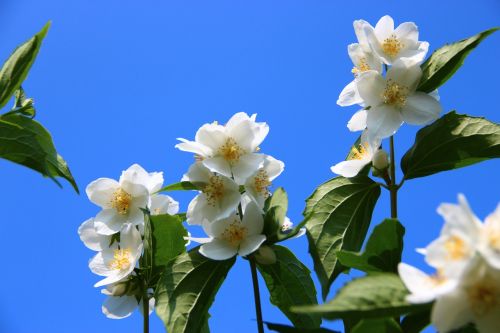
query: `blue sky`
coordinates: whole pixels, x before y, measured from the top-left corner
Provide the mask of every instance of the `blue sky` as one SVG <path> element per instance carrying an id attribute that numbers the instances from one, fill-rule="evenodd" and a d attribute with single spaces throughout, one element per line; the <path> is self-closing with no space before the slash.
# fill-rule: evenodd
<path id="1" fill-rule="evenodd" d="M 421 40 L 430 41 L 431 50 L 499 24 L 500 4 L 495 0 L 467 2 L 467 8 L 455 1 L 357 1 L 353 2 L 321 1 L 135 1 L 125 0 L 51 1 L 1 0 L 0 8 L 0 58 L 5 59 L 14 47 L 40 29 L 47 20 L 53 20 L 53 25 L 24 87 L 28 95 L 35 98 L 38 119 L 51 130 L 58 150 L 68 162 L 82 191 L 89 182 L 99 177 L 115 178 L 132 163 L 139 163 L 150 171 L 164 171 L 167 184 L 179 180 L 192 161 L 192 156 L 173 149 L 177 137 L 193 138 L 199 125 L 215 120 L 226 121 L 234 112 L 258 113 L 258 119 L 269 123 L 271 131 L 261 149 L 286 163 L 285 172 L 274 182 L 288 191 L 290 199 L 290 219 L 300 223 L 305 198 L 321 183 L 332 177 L 329 167 L 344 158 L 356 135 L 347 131 L 346 123 L 356 108 L 340 108 L 335 103 L 340 91 L 351 79 L 351 64 L 346 51 L 347 44 L 356 42 L 351 21 L 362 18 L 374 24 L 382 15 L 391 14 L 397 23 L 413 21 L 419 25 Z M 3 272 L 0 276 L 0 332 L 140 332 L 142 323 L 139 313 L 119 322 L 108 319 L 101 313 L 102 295 L 92 285 L 99 279 L 88 270 L 87 263 L 92 254 L 79 240 L 77 230 L 79 224 L 99 211 L 84 195 L 77 196 L 65 182 L 63 189 L 28 169 L 0 160 L 0 201 L 4 211 L 0 236 L 4 260 Z M 500 160 L 486 162 L 467 168 L 406 182 L 400 193 L 400 220 L 406 227 L 404 261 L 423 267 L 423 260 L 413 249 L 426 245 L 437 236 L 443 220 L 434 211 L 441 202 L 455 202 L 457 193 L 464 192 L 481 219 L 493 211 L 500 199 Z M 484 42 L 466 61 L 465 66 L 439 91 L 444 109 L 482 116 L 499 123 L 498 90 L 500 37 L 498 33 Z M 256 332 L 249 266 L 239 259 L 221 289 L 211 310 L 210 324 L 213 332 Z M 417 127 L 405 125 L 396 136 L 396 152 L 399 157 L 411 146 Z M 289 322 L 268 301 L 268 293 L 262 285 L 264 319 L 273 322 Z M 373 226 L 389 215 L 389 198 L 385 190 L 374 213 Z M 311 268 L 305 237 L 286 243 Z M 184 211 L 193 193 L 173 193 Z M 153 317 L 151 332 L 163 332 L 161 320 Z M 334 283 L 335 290 L 348 278 L 344 276 Z M 339 327 L 334 323 L 325 323 L 326 327 Z"/>

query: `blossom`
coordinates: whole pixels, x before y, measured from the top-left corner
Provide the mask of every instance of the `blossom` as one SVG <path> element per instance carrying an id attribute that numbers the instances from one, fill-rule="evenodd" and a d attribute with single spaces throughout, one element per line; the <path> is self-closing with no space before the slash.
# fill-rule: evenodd
<path id="1" fill-rule="evenodd" d="M 174 215 L 178 213 L 179 209 L 179 203 L 171 197 L 167 195 L 156 194 L 151 197 L 151 202 L 150 209 L 151 215 L 158 215 L 165 214 Z"/>
<path id="2" fill-rule="evenodd" d="M 188 171 L 184 176 L 182 180 L 191 182 L 197 186 L 201 191 L 189 204 L 187 212 L 187 223 L 193 225 L 199 225 L 203 224 L 205 220 L 212 222 L 219 219 L 228 217 L 237 207 L 240 201 L 240 197 L 239 186 L 231 179 L 222 175 L 214 173 L 205 167 L 203 163 L 197 162 L 190 167 Z"/>
<path id="3" fill-rule="evenodd" d="M 203 227 L 209 238 L 191 238 L 191 240 L 202 243 L 199 252 L 206 257 L 215 260 L 226 260 L 238 254 L 241 256 L 246 256 L 257 250 L 266 239 L 266 236 L 262 234 L 264 225 L 264 221 L 260 209 L 255 202 L 250 202 L 246 208 L 242 219 L 235 212 L 229 217 L 210 223 L 204 223 Z"/>
<path id="4" fill-rule="evenodd" d="M 197 160 L 201 161 L 205 167 L 224 176 L 234 178 L 238 184 L 243 184 L 247 177 L 254 173 L 258 169 L 262 163 L 264 158 L 263 154 L 258 154 L 259 146 L 268 134 L 269 128 L 266 123 L 259 123 L 255 121 L 256 115 L 249 116 L 245 113 L 241 112 L 236 114 L 223 126 L 216 122 L 204 125 L 196 132 L 195 141 L 189 141 L 185 139 L 179 138 L 181 142 L 175 146 L 180 150 L 195 153 Z"/>
<path id="5" fill-rule="evenodd" d="M 78 233 L 82 242 L 83 242 L 86 247 L 94 251 L 101 251 L 109 246 L 111 242 L 111 235 L 102 235 L 97 233 L 96 230 L 94 220 L 95 219 L 91 218 L 82 223 L 78 229 Z"/>
<path id="6" fill-rule="evenodd" d="M 89 267 L 93 273 L 105 277 L 104 279 L 95 284 L 95 287 L 111 284 L 119 281 L 125 278 L 132 273 L 142 252 L 143 245 L 141 235 L 134 225 L 127 223 L 120 233 L 120 238 L 119 245 L 116 241 L 110 246 L 97 253 L 89 262 Z"/>
<path id="7" fill-rule="evenodd" d="M 485 221 L 484 225 L 480 233 L 480 241 L 478 250 L 483 256 L 488 263 L 490 265 L 496 269 L 500 270 L 500 203 L 494 212 L 487 217 Z"/>
<path id="8" fill-rule="evenodd" d="M 375 71 L 367 71 L 361 74 L 356 78 L 356 82 L 359 93 L 365 105 L 370 106 L 367 112 L 366 121 L 367 129 L 375 136 L 383 138 L 393 135 L 399 128 L 404 121 L 410 124 L 419 125 L 425 124 L 437 119 L 441 111 L 441 106 L 439 102 L 430 95 L 416 90 L 423 72 L 420 67 L 407 61 L 399 60 L 388 70 L 385 78 L 379 73 Z"/>
<path id="9" fill-rule="evenodd" d="M 94 181 L 87 186 L 86 191 L 87 195 L 91 202 L 95 203 L 103 209 L 95 218 L 94 223 L 97 233 L 105 235 L 110 235 L 119 232 L 126 223 L 130 223 L 134 225 L 138 225 L 144 223 L 144 215 L 140 208 L 146 208 L 149 203 L 149 197 L 148 184 L 143 182 L 131 169 L 135 169 L 135 164 L 127 170 L 123 172 L 118 182 L 112 179 L 106 178 L 100 178 Z"/>
<path id="10" fill-rule="evenodd" d="M 272 181 L 282 173 L 284 169 L 284 163 L 266 154 L 262 167 L 258 169 L 255 173 L 248 178 L 244 184 L 245 190 L 249 197 L 256 202 L 258 206 L 262 208 L 264 205 L 265 200 L 269 197 L 269 188 L 272 184 Z"/>
<path id="11" fill-rule="evenodd" d="M 395 29 L 393 19 L 387 15 L 381 18 L 373 28 L 369 23 L 361 21 L 362 28 L 373 51 L 386 65 L 391 65 L 399 59 L 406 59 L 416 64 L 420 64 L 424 59 L 428 51 L 429 43 L 418 41 L 419 35 L 418 27 L 412 22 L 405 22 L 401 24 Z"/>
<path id="12" fill-rule="evenodd" d="M 352 149 L 351 158 L 345 161 L 340 162 L 335 165 L 331 167 L 331 171 L 342 176 L 347 177 L 353 177 L 357 175 L 366 165 L 372 163 L 372 159 L 379 149 L 380 147 L 381 140 L 375 137 L 373 138 L 369 137 L 368 133 L 366 130 L 361 137 L 360 144 Z"/>
<path id="13" fill-rule="evenodd" d="M 109 319 L 122 319 L 130 316 L 139 305 L 139 309 L 143 314 L 143 298 L 141 297 L 139 303 L 137 295 L 125 293 L 127 287 L 124 282 L 119 282 L 114 284 L 108 285 L 105 289 L 101 290 L 101 293 L 108 296 L 105 300 L 102 306 L 102 311 Z M 153 312 L 155 304 L 155 299 L 151 296 L 149 299 L 149 315 Z"/>

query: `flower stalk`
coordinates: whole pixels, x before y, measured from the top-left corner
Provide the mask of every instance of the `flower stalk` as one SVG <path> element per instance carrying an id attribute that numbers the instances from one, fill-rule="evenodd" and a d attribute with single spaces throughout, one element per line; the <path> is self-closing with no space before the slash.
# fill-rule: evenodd
<path id="1" fill-rule="evenodd" d="M 147 285 L 144 286 L 143 297 L 143 332 L 145 333 L 149 333 L 149 302 L 147 289 Z"/>
<path id="2" fill-rule="evenodd" d="M 394 142 L 394 136 L 391 136 L 390 139 L 390 178 L 391 182 L 389 186 L 390 192 L 391 217 L 392 218 L 397 219 L 397 192 L 399 188 L 396 181 L 395 161 Z"/>
<path id="3" fill-rule="evenodd" d="M 253 284 L 254 296 L 256 313 L 257 319 L 258 333 L 264 333 L 264 329 L 262 315 L 260 296 L 258 281 L 256 265 L 253 259 L 250 258 L 249 260 L 251 271 Z"/>

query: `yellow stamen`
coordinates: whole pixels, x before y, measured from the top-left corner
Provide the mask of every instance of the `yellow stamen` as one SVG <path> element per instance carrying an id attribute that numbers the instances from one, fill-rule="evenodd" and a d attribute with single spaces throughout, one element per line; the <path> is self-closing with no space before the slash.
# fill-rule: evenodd
<path id="1" fill-rule="evenodd" d="M 394 82 L 390 78 L 387 82 L 385 90 L 382 96 L 384 103 L 390 105 L 400 108 L 405 107 L 408 93 L 408 88 L 404 86 Z"/>
<path id="2" fill-rule="evenodd" d="M 490 230 L 488 235 L 488 239 L 490 246 L 494 249 L 498 251 L 500 251 L 500 230 Z"/>
<path id="3" fill-rule="evenodd" d="M 202 190 L 206 197 L 207 203 L 212 206 L 215 206 L 217 202 L 221 200 L 224 195 L 224 187 L 222 179 L 218 176 L 216 175 L 212 175 L 209 180 L 209 183 L 204 186 Z"/>
<path id="4" fill-rule="evenodd" d="M 350 71 L 355 75 L 353 76 L 356 76 L 363 72 L 367 71 L 371 69 L 366 60 L 366 58 L 362 58 L 358 61 L 360 62 Z"/>
<path id="5" fill-rule="evenodd" d="M 128 214 L 132 199 L 131 195 L 125 191 L 121 188 L 120 188 L 113 193 L 113 197 L 111 201 L 111 207 L 115 208 L 119 215 L 124 215 Z"/>
<path id="6" fill-rule="evenodd" d="M 399 41 L 393 33 L 390 37 L 386 38 L 382 44 L 382 48 L 384 52 L 385 53 L 390 56 L 393 57 L 397 56 L 398 54 L 404 46 L 404 44 Z"/>
<path id="7" fill-rule="evenodd" d="M 263 196 L 267 198 L 269 195 L 269 188 L 272 184 L 269 178 L 267 173 L 264 169 L 260 169 L 257 174 L 254 178 L 254 187 L 256 192 Z"/>
<path id="8" fill-rule="evenodd" d="M 130 267 L 130 250 L 128 249 L 115 249 L 114 252 L 114 259 L 110 261 L 108 265 L 111 269 L 118 270 L 124 270 Z"/>
<path id="9" fill-rule="evenodd" d="M 241 148 L 233 138 L 229 137 L 230 138 L 227 138 L 224 144 L 219 149 L 219 153 L 225 160 L 231 164 L 237 163 L 242 155 L 244 155 L 245 151 Z"/>
<path id="10" fill-rule="evenodd" d="M 231 244 L 233 246 L 238 246 L 241 242 L 247 235 L 248 234 L 248 230 L 246 227 L 242 226 L 240 222 L 238 220 L 234 220 L 224 231 L 221 235 L 221 238 L 225 240 Z"/>
<path id="11" fill-rule="evenodd" d="M 448 258 L 452 260 L 460 260 L 464 259 L 467 255 L 469 251 L 467 244 L 460 238 L 456 236 L 452 236 L 444 243 L 444 247 L 448 254 Z"/>
<path id="12" fill-rule="evenodd" d="M 362 159 L 368 154 L 368 143 L 364 142 L 366 143 L 360 144 L 356 147 L 353 147 L 351 151 L 351 159 L 361 160 Z"/>

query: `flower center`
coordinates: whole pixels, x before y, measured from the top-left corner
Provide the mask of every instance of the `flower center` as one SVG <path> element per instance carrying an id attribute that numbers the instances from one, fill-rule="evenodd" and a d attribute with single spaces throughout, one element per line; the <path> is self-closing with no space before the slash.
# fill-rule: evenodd
<path id="1" fill-rule="evenodd" d="M 456 236 L 452 236 L 444 243 L 444 247 L 447 252 L 448 256 L 449 259 L 454 260 L 460 260 L 464 259 L 467 255 L 469 250 L 468 247 L 462 239 Z"/>
<path id="2" fill-rule="evenodd" d="M 399 41 L 393 33 L 392 35 L 384 40 L 382 44 L 382 45 L 383 52 L 392 57 L 395 57 L 401 50 L 404 46 L 404 44 Z"/>
<path id="3" fill-rule="evenodd" d="M 362 58 L 358 60 L 360 61 L 359 62 L 351 71 L 354 75 L 355 77 L 360 73 L 367 71 L 371 69 L 366 60 L 366 58 Z"/>
<path id="4" fill-rule="evenodd" d="M 268 187 L 272 185 L 271 181 L 270 181 L 267 173 L 264 169 L 260 169 L 257 174 L 254 178 L 254 187 L 256 192 L 263 196 L 267 198 L 269 195 L 269 191 Z"/>
<path id="5" fill-rule="evenodd" d="M 481 316 L 485 315 L 496 306 L 498 302 L 497 297 L 497 291 L 495 285 L 492 281 L 483 281 L 474 285 L 467 290 L 470 303 L 472 309 L 476 315 Z"/>
<path id="6" fill-rule="evenodd" d="M 216 175 L 212 175 L 209 180 L 208 184 L 206 184 L 203 188 L 202 192 L 205 194 L 208 205 L 215 206 L 218 201 L 224 196 L 224 186 L 221 177 L 220 177 Z"/>
<path id="7" fill-rule="evenodd" d="M 219 154 L 228 162 L 232 165 L 233 164 L 237 163 L 242 155 L 244 155 L 245 151 L 241 148 L 233 138 L 229 137 L 230 138 L 227 138 L 225 142 L 219 149 Z"/>
<path id="8" fill-rule="evenodd" d="M 500 230 L 491 230 L 489 234 L 488 235 L 488 240 L 490 245 L 494 250 L 499 251 L 500 251 Z"/>
<path id="9" fill-rule="evenodd" d="M 112 259 L 109 263 L 109 267 L 112 269 L 117 270 L 124 270 L 130 267 L 130 250 L 128 249 L 115 249 L 114 252 L 113 261 Z"/>
<path id="10" fill-rule="evenodd" d="M 407 98 L 408 92 L 408 88 L 393 81 L 390 78 L 387 82 L 386 87 L 383 94 L 383 99 L 384 103 L 390 105 L 395 106 L 399 108 L 405 106 Z"/>
<path id="11" fill-rule="evenodd" d="M 240 222 L 236 220 L 234 220 L 224 231 L 221 235 L 221 238 L 225 240 L 231 244 L 233 246 L 238 246 L 241 242 L 247 235 L 248 234 L 248 230 L 246 227 L 242 226 Z"/>
<path id="12" fill-rule="evenodd" d="M 116 210 L 120 215 L 124 215 L 128 214 L 132 199 L 131 195 L 122 189 L 120 188 L 113 193 L 113 197 L 111 201 L 111 206 L 116 209 Z"/>
<path id="13" fill-rule="evenodd" d="M 365 143 L 353 147 L 351 153 L 351 158 L 349 159 L 361 160 L 365 158 L 367 156 L 368 152 L 368 143 L 365 142 Z"/>

